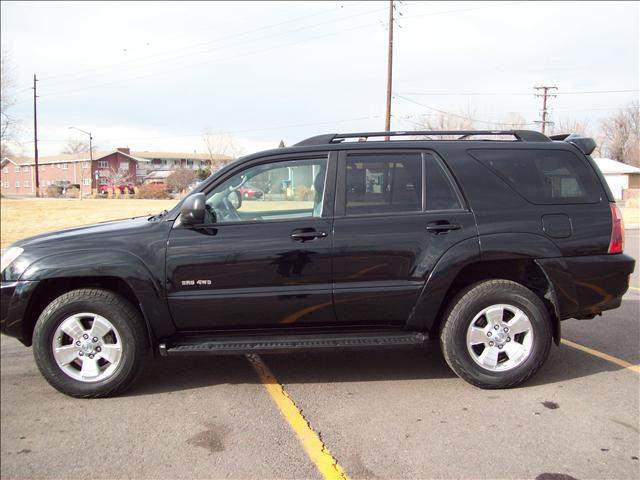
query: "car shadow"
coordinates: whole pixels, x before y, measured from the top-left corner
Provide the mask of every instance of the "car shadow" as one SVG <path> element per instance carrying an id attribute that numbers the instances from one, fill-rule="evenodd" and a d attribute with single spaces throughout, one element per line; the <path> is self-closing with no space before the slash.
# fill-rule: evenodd
<path id="1" fill-rule="evenodd" d="M 429 342 L 427 348 L 386 350 L 310 352 L 293 354 L 274 354 L 261 356 L 281 384 L 356 382 L 371 382 L 391 380 L 423 380 L 427 381 L 455 378 L 455 374 L 450 370 L 441 353 L 437 342 Z M 196 356 L 188 357 L 157 358 L 148 364 L 141 376 L 125 396 L 150 395 L 185 390 L 196 389 L 225 384 L 260 384 L 259 380 L 245 356 Z M 565 345 L 558 347 L 554 345 L 546 364 L 533 378 L 518 388 L 525 388 L 568 381 L 605 372 L 621 370 L 620 367 Z"/>

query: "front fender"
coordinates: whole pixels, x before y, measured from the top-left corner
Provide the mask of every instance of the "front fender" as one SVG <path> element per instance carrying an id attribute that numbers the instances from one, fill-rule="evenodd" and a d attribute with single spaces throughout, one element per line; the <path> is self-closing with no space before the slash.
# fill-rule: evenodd
<path id="1" fill-rule="evenodd" d="M 155 276 L 141 259 L 129 252 L 115 249 L 83 249 L 75 251 L 55 253 L 39 258 L 29 265 L 20 277 L 21 281 L 36 281 L 62 279 L 107 277 L 120 279 L 126 283 L 137 298 L 144 317 L 150 332 L 159 338 L 175 333 L 175 327 L 171 319 L 163 292 L 162 278 L 164 271 Z"/>

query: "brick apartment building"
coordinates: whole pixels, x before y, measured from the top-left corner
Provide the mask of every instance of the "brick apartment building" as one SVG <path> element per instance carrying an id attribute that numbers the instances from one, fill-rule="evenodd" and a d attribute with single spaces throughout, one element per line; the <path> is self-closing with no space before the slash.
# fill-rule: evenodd
<path id="1" fill-rule="evenodd" d="M 131 152 L 129 148 L 120 148 L 107 152 L 94 152 L 92 163 L 87 153 L 39 157 L 38 173 L 41 191 L 45 191 L 47 186 L 67 182 L 80 186 L 84 195 L 89 194 L 100 186 L 121 183 L 138 185 L 144 183 L 162 183 L 170 173 L 178 168 L 187 168 L 195 170 L 202 168 L 211 167 L 211 156 L 207 154 L 197 154 L 141 151 Z M 0 190 L 3 195 L 18 196 L 28 196 L 35 195 L 35 163 L 33 158 L 6 158 L 1 161 Z M 228 162 L 230 158 L 223 155 L 213 155 L 214 162 Z"/>

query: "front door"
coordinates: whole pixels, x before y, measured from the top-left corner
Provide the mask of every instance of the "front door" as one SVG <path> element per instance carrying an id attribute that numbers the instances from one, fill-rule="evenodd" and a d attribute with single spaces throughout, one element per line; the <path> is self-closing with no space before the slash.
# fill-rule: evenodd
<path id="1" fill-rule="evenodd" d="M 178 220 L 169 237 L 167 253 L 167 291 L 169 307 L 177 327 L 182 330 L 234 329 L 316 325 L 334 323 L 335 319 L 332 303 L 331 280 L 332 218 L 335 169 L 335 158 L 326 154 L 310 156 L 277 158 L 253 163 L 233 172 L 215 184 L 207 193 L 207 223 L 197 227 L 183 227 Z"/>
<path id="2" fill-rule="evenodd" d="M 444 164 L 433 153 L 407 150 L 387 151 L 342 151 L 339 162 L 334 227 L 334 300 L 337 318 L 341 324 L 386 326 L 406 324 L 431 270 L 446 250 L 465 238 L 476 236 L 476 227 L 472 213 L 467 209 Z"/>

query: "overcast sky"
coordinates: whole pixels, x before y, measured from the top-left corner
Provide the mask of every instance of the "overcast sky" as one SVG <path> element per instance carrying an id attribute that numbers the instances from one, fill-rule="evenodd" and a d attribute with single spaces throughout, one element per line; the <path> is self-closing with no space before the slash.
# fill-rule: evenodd
<path id="1" fill-rule="evenodd" d="M 1 2 L 1 40 L 13 66 L 15 105 L 11 113 L 21 120 L 21 139 L 32 142 L 32 74 L 38 74 L 40 154 L 58 154 L 69 138 L 82 138 L 67 129 L 71 125 L 90 131 L 101 149 L 126 146 L 136 150 L 203 151 L 202 132 L 231 132 L 243 145 L 246 153 L 276 146 L 282 138 L 288 145 L 314 134 L 343 131 L 380 130 L 384 127 L 388 2 L 175 2 L 45 2 Z M 616 109 L 638 99 L 639 77 L 639 2 L 422 2 L 406 1 L 397 5 L 394 53 L 394 92 L 392 129 L 408 130 L 421 115 L 436 113 L 427 107 L 450 112 L 472 111 L 480 129 L 517 111 L 531 123 L 539 119 L 540 100 L 533 96 L 534 85 L 557 85 L 559 95 L 551 100 L 553 119 L 581 119 L 595 126 Z M 622 91 L 628 92 L 577 94 L 569 92 Z M 25 153 L 32 154 L 33 143 L 25 143 Z"/>

